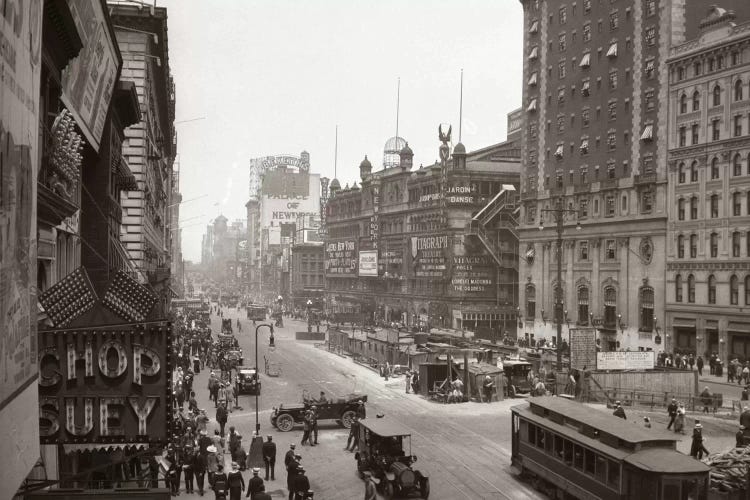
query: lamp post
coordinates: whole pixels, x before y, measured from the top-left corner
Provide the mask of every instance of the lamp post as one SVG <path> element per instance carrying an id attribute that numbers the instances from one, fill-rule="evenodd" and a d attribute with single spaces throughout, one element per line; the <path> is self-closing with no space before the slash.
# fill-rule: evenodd
<path id="1" fill-rule="evenodd" d="M 258 333 L 260 328 L 265 326 L 269 328 L 271 336 L 271 339 L 273 339 L 273 325 L 265 323 L 260 323 L 262 324 L 257 325 L 255 331 L 255 363 L 256 377 L 259 377 L 258 370 Z M 256 432 L 256 436 L 260 436 L 259 411 L 259 405 L 258 394 L 259 392 L 256 387 L 255 394 L 255 410 Z"/>
<path id="2" fill-rule="evenodd" d="M 543 220 L 543 214 L 546 212 L 553 215 L 557 237 L 556 241 L 557 255 L 557 288 L 555 291 L 555 315 L 557 322 L 556 342 L 557 346 L 557 370 L 562 371 L 562 348 L 561 350 L 562 336 L 563 306 L 562 295 L 562 236 L 564 229 L 564 217 L 566 213 L 578 214 L 577 210 L 564 208 L 564 201 L 562 196 L 557 199 L 556 208 L 550 209 L 541 209 L 541 213 L 539 227 L 540 231 L 544 229 Z M 578 220 L 575 225 L 577 230 L 582 229 Z"/>

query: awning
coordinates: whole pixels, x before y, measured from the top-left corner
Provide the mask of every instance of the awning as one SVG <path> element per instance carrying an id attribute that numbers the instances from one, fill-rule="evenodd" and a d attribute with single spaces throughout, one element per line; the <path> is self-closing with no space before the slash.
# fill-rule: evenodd
<path id="1" fill-rule="evenodd" d="M 589 80 L 585 80 L 584 82 L 583 80 L 581 91 L 583 95 L 587 95 L 589 94 L 590 86 L 590 82 Z"/>
<path id="2" fill-rule="evenodd" d="M 640 137 L 640 140 L 645 141 L 649 141 L 653 139 L 653 125 L 648 124 L 650 125 L 646 125 Z"/>
<path id="3" fill-rule="evenodd" d="M 528 58 L 529 60 L 533 60 L 537 58 L 538 56 L 538 47 L 536 46 L 534 46 L 531 51 Z"/>
<path id="4" fill-rule="evenodd" d="M 588 68 L 590 65 L 590 53 L 585 53 L 582 58 L 579 65 L 582 68 Z"/>
<path id="5" fill-rule="evenodd" d="M 588 139 L 582 139 L 580 146 L 580 150 L 583 152 L 588 152 L 588 150 L 589 144 Z"/>
<path id="6" fill-rule="evenodd" d="M 607 52 L 607 57 L 616 57 L 617 55 L 617 42 L 613 42 L 610 46 Z"/>
<path id="7" fill-rule="evenodd" d="M 562 145 L 558 145 L 558 146 L 554 154 L 555 154 L 556 157 L 561 158 L 563 157 L 564 147 L 564 145 L 560 144 Z"/>
<path id="8" fill-rule="evenodd" d="M 537 83 L 537 72 L 533 72 L 535 73 L 532 73 L 528 81 L 528 85 L 533 86 L 535 86 Z"/>
<path id="9" fill-rule="evenodd" d="M 530 112 L 536 111 L 537 107 L 537 101 L 535 97 L 534 99 L 532 99 L 527 108 L 527 111 Z"/>
<path id="10" fill-rule="evenodd" d="M 83 443 L 81 444 L 63 444 L 64 453 L 68 454 L 74 452 L 80 452 L 101 450 L 114 451 L 112 450 L 139 449 L 146 449 L 150 446 L 145 443 Z"/>
<path id="11" fill-rule="evenodd" d="M 533 21 L 530 27 L 529 32 L 530 34 L 534 34 L 538 32 L 538 26 L 539 24 L 537 20 Z"/>

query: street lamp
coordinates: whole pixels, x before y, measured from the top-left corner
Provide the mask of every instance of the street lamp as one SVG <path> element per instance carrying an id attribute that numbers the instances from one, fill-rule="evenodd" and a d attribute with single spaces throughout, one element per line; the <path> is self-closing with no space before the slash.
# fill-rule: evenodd
<path id="1" fill-rule="evenodd" d="M 271 335 L 271 345 L 273 345 L 272 338 L 273 340 L 273 325 L 265 323 L 260 323 L 262 324 L 257 325 L 255 331 L 255 363 L 256 377 L 259 377 L 258 368 L 258 333 L 260 328 L 265 326 L 269 328 Z M 258 401 L 259 392 L 256 386 L 255 395 L 255 410 L 256 432 L 256 436 L 260 436 L 259 411 L 259 399 Z"/>
<path id="2" fill-rule="evenodd" d="M 574 209 L 568 209 L 564 208 L 564 201 L 562 196 L 557 199 L 556 207 L 552 209 L 541 209 L 542 216 L 540 216 L 539 227 L 540 231 L 544 229 L 543 220 L 543 214 L 547 212 L 552 214 L 556 225 L 555 227 L 557 236 L 556 244 L 557 250 L 557 286 L 555 300 L 555 313 L 557 321 L 557 337 L 556 341 L 557 347 L 557 364 L 558 370 L 562 371 L 562 351 L 561 347 L 562 339 L 563 306 L 562 295 L 562 235 L 564 228 L 564 217 L 566 213 L 570 213 L 578 215 L 578 211 Z M 579 220 L 576 223 L 576 229 L 580 231 L 581 227 Z"/>

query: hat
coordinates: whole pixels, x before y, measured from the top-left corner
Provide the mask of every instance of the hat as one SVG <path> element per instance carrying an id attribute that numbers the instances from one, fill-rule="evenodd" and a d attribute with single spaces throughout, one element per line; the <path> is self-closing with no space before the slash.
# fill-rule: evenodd
<path id="1" fill-rule="evenodd" d="M 294 455 L 295 459 L 300 459 L 302 458 L 301 455 L 297 454 Z"/>
<path id="2" fill-rule="evenodd" d="M 297 472 L 305 472 L 305 470 L 302 466 L 298 466 L 300 467 L 297 467 Z"/>
<path id="3" fill-rule="evenodd" d="M 222 470 L 224 468 L 223 463 L 218 463 L 217 466 L 218 470 Z"/>
<path id="4" fill-rule="evenodd" d="M 698 423 L 696 423 L 695 426 L 695 428 L 702 428 L 702 424 Z"/>
<path id="5" fill-rule="evenodd" d="M 358 400 L 358 404 L 364 404 L 362 400 Z"/>
<path id="6" fill-rule="evenodd" d="M 259 474 L 260 470 L 260 469 L 256 467 L 252 469 L 253 474 L 255 475 Z"/>
<path id="7" fill-rule="evenodd" d="M 615 405 L 621 405 L 621 403 L 619 400 L 615 402 Z"/>
<path id="8" fill-rule="evenodd" d="M 210 453 L 215 453 L 217 452 L 217 448 L 213 445 L 209 445 L 206 450 Z"/>
<path id="9" fill-rule="evenodd" d="M 745 426 L 744 425 L 740 425 L 739 429 L 741 430 L 745 430 Z"/>
<path id="10" fill-rule="evenodd" d="M 296 445 L 293 443 L 291 443 L 290 446 L 291 449 L 295 449 Z"/>
<path id="11" fill-rule="evenodd" d="M 310 408 L 314 409 L 317 409 L 317 406 L 314 405 Z"/>
<path id="12" fill-rule="evenodd" d="M 644 416 L 644 421 L 648 422 L 650 421 L 648 416 Z"/>

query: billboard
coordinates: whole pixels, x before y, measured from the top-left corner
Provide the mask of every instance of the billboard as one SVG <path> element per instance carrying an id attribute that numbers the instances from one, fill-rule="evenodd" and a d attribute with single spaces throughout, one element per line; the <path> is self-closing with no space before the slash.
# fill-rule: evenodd
<path id="1" fill-rule="evenodd" d="M 418 278 L 442 278 L 446 276 L 448 268 L 449 235 L 435 235 L 433 236 L 411 237 L 411 267 L 413 275 Z"/>
<path id="2" fill-rule="evenodd" d="M 596 353 L 596 366 L 598 370 L 650 370 L 654 368 L 655 364 L 655 356 L 653 351 L 646 351 L 624 352 L 617 351 L 613 352 L 602 352 Z"/>
<path id="3" fill-rule="evenodd" d="M 463 237 L 455 239 L 452 246 L 450 282 L 450 294 L 457 296 L 492 298 L 496 296 L 496 269 L 492 258 L 486 252 L 483 246 Z"/>
<path id="4" fill-rule="evenodd" d="M 62 101 L 75 118 L 77 123 L 94 149 L 98 150 L 109 106 L 117 76 L 119 63 L 115 46 L 108 25 L 108 21 L 100 0 L 79 0 L 68 3 L 75 25 L 83 43 L 83 47 L 76 58 L 71 60 L 62 73 Z"/>
<path id="5" fill-rule="evenodd" d="M 585 368 L 590 371 L 596 365 L 597 361 L 596 329 L 592 328 L 569 328 L 570 348 L 570 368 L 581 370 Z"/>
<path id="6" fill-rule="evenodd" d="M 359 276 L 371 276 L 378 277 L 378 250 L 360 250 L 359 255 Z"/>
<path id="7" fill-rule="evenodd" d="M 0 422 L 4 423 L 0 432 L 0 438 L 9 454 L 0 470 L 0 498 L 11 498 L 39 457 L 38 422 L 33 413 L 37 403 L 37 392 L 34 382 L 38 374 L 36 338 L 37 312 L 36 308 L 37 262 L 36 192 L 38 165 L 39 108 L 43 4 L 41 0 L 3 2 L 3 14 L 0 19 L 0 139 L 0 319 Z"/>
<path id="8" fill-rule="evenodd" d="M 356 240 L 343 240 L 339 241 L 329 241 L 325 243 L 325 276 L 344 277 L 356 277 L 357 273 L 358 255 L 357 250 L 358 246 Z"/>
<path id="9" fill-rule="evenodd" d="M 279 171 L 269 171 L 264 174 L 263 185 L 261 195 L 261 228 L 279 227 L 282 224 L 295 224 L 300 217 L 319 218 L 320 210 L 320 178 L 319 174 L 300 173 L 283 170 Z M 273 180 L 268 180 L 270 175 Z"/>
<path id="10" fill-rule="evenodd" d="M 144 326 L 125 325 L 83 329 L 39 331 L 39 422 L 41 442 L 45 444 L 145 443 L 162 444 L 168 441 L 168 426 L 172 418 L 172 408 L 170 380 L 171 325 L 165 321 Z"/>

